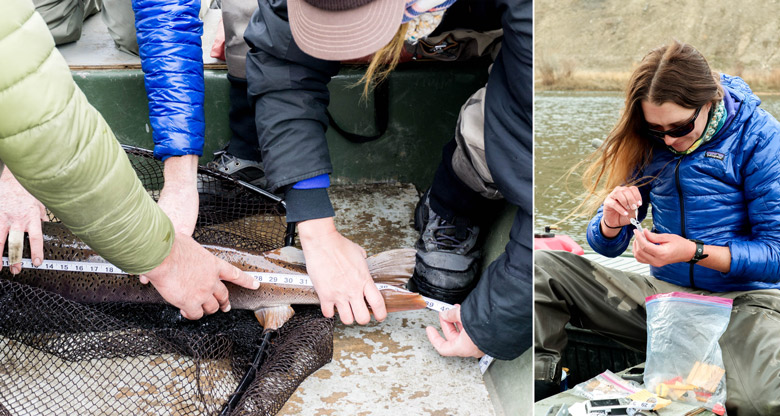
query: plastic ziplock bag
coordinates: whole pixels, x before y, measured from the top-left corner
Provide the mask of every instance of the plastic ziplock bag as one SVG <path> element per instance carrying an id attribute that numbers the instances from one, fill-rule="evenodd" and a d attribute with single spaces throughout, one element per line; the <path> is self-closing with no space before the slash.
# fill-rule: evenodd
<path id="1" fill-rule="evenodd" d="M 647 323 L 647 359 L 645 367 L 644 382 L 647 389 L 664 398 L 705 406 L 718 414 L 723 414 L 726 397 L 726 379 L 719 339 L 728 326 L 733 302 L 732 299 L 675 292 L 646 297 Z"/>

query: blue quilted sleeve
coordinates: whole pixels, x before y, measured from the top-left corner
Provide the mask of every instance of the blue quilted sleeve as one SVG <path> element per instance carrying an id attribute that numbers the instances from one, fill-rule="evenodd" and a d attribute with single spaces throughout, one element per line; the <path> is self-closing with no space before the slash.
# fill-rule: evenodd
<path id="1" fill-rule="evenodd" d="M 743 188 L 750 222 L 751 239 L 736 239 L 728 244 L 731 254 L 731 267 L 729 272 L 722 275 L 727 279 L 743 281 L 760 281 L 774 283 L 780 282 L 780 216 L 780 123 L 762 110 L 758 110 L 751 118 L 750 126 L 746 130 L 745 135 L 754 137 L 754 146 L 743 151 L 751 157 L 743 166 L 745 176 Z"/>
<path id="2" fill-rule="evenodd" d="M 634 227 L 630 225 L 622 227 L 618 235 L 612 238 L 605 237 L 601 232 L 600 227 L 600 222 L 603 215 L 603 205 L 594 217 L 590 222 L 587 228 L 587 241 L 593 250 L 602 255 L 609 257 L 616 257 L 623 253 L 627 248 L 633 235 L 631 231 Z"/>
<path id="3" fill-rule="evenodd" d="M 200 0 L 132 0 L 135 13 L 137 37 L 149 104 L 149 116 L 153 131 L 154 155 L 163 160 L 171 156 L 194 154 L 201 155 L 203 150 L 205 124 L 204 107 L 204 85 L 201 41 L 202 23 L 199 18 Z"/>

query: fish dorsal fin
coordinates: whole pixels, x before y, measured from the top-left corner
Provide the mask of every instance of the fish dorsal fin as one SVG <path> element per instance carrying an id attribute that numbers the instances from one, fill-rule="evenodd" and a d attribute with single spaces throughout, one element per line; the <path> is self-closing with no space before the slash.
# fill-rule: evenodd
<path id="1" fill-rule="evenodd" d="M 277 330 L 293 316 L 295 312 L 290 305 L 282 305 L 280 306 L 276 306 L 258 309 L 254 311 L 257 320 L 263 326 L 264 331 Z"/>
<path id="2" fill-rule="evenodd" d="M 395 250 L 390 250 L 368 257 L 367 260 L 369 271 L 376 283 L 383 283 L 399 287 L 403 287 L 411 277 L 414 271 L 416 250 L 412 249 L 397 249 Z"/>

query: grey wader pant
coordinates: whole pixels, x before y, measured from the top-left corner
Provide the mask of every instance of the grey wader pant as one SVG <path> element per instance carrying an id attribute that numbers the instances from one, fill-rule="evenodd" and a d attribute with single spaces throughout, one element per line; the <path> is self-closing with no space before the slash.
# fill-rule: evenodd
<path id="1" fill-rule="evenodd" d="M 37 12 L 42 16 L 55 40 L 55 44 L 59 45 L 76 41 L 81 37 L 84 20 L 88 17 L 100 11 L 101 5 L 101 0 L 33 0 Z"/>
<path id="2" fill-rule="evenodd" d="M 137 43 L 135 24 L 135 18 L 131 0 L 103 0 L 103 11 L 101 15 L 109 33 L 118 49 L 136 56 L 139 54 L 139 47 Z"/>
<path id="3" fill-rule="evenodd" d="M 646 347 L 646 319 L 645 298 L 651 295 L 676 291 L 729 298 L 734 300 L 732 312 L 728 328 L 720 340 L 727 379 L 727 410 L 730 415 L 746 416 L 755 415 L 780 415 L 780 290 L 768 290 L 716 293 L 679 286 L 647 276 L 603 267 L 580 256 L 568 252 L 539 250 L 535 252 L 535 282 L 534 317 L 535 379 L 551 382 L 560 382 L 560 356 L 568 341 L 564 326 L 568 322 L 577 327 L 593 330 L 633 349 L 644 351 Z"/>
<path id="4" fill-rule="evenodd" d="M 102 0 L 103 5 L 102 18 L 117 48 L 127 53 L 138 56 L 139 54 L 139 47 L 137 43 L 134 12 L 132 8 L 132 0 Z M 202 0 L 200 15 L 202 19 L 213 0 Z"/>

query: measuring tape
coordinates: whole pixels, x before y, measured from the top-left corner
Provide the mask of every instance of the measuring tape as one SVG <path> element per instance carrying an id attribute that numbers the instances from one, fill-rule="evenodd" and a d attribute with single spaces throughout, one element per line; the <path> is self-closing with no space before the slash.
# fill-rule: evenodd
<path id="1" fill-rule="evenodd" d="M 108 274 L 129 275 L 111 263 L 48 260 L 44 260 L 40 266 L 33 266 L 31 259 L 24 258 L 21 262 L 23 268 L 27 268 L 43 270 L 96 273 L 103 274 Z M 279 284 L 299 286 L 314 286 L 308 276 L 304 274 L 282 273 L 256 272 L 245 272 L 249 275 L 253 277 L 262 283 Z M 8 257 L 2 257 L 2 267 L 9 267 L 9 261 Z"/>
<path id="2" fill-rule="evenodd" d="M 125 275 L 129 274 L 109 263 L 48 260 L 43 260 L 41 265 L 36 267 L 32 263 L 31 259 L 24 258 L 21 262 L 23 268 L 28 268 L 42 270 L 97 273 L 102 274 L 114 274 Z M 262 283 L 295 286 L 313 287 L 312 281 L 307 274 L 289 273 L 249 272 L 244 272 Z M 426 303 L 427 308 L 435 311 L 442 312 L 454 308 L 453 305 L 434 299 L 422 296 Z M 483 375 L 494 359 L 487 354 L 479 360 L 479 368 Z M 390 285 L 378 283 L 376 285 L 379 290 L 391 290 L 410 293 L 409 291 Z M 2 267 L 9 267 L 8 257 L 2 257 Z"/>

